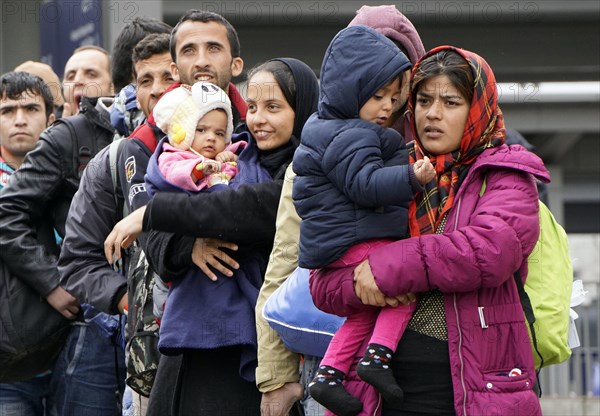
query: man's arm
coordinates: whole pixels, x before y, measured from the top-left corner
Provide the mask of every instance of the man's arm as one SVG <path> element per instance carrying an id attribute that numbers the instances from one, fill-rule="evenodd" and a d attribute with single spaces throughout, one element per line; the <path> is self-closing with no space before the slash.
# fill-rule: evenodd
<path id="1" fill-rule="evenodd" d="M 211 238 L 216 238 L 241 244 L 251 244 L 272 245 L 275 232 L 275 222 L 283 180 L 249 185 L 243 185 L 236 189 L 228 189 L 220 192 L 188 194 L 180 193 L 157 193 L 147 207 L 144 224 L 144 230 L 170 231 L 178 234 L 196 237 Z"/>
<path id="2" fill-rule="evenodd" d="M 65 178 L 63 152 L 55 146 L 54 141 L 48 141 L 44 139 L 45 132 L 34 150 L 27 154 L 23 164 L 11 177 L 8 184 L 0 194 L 0 257 L 12 274 L 23 280 L 45 297 L 59 285 L 59 275 L 56 265 L 56 256 L 59 250 L 51 251 L 53 235 L 52 222 L 48 219 L 53 213 L 49 211 L 53 197 L 60 188 Z"/>
<path id="3" fill-rule="evenodd" d="M 160 276 L 166 279 L 171 279 L 184 274 L 192 264 L 191 255 L 194 238 L 177 236 L 169 232 L 144 232 L 137 238 L 152 269 Z M 144 177 L 146 173 L 149 161 L 152 153 L 139 139 L 130 139 L 125 144 L 119 157 L 118 167 L 119 171 L 119 178 L 126 204 L 130 213 L 147 204 L 150 198 L 147 192 Z"/>
<path id="4" fill-rule="evenodd" d="M 105 147 L 88 165 L 81 180 L 79 189 L 72 200 L 66 224 L 66 232 L 61 251 L 58 266 L 63 287 L 83 302 L 90 304 L 99 310 L 111 314 L 119 313 L 117 305 L 126 293 L 127 283 L 125 276 L 113 269 L 104 256 L 103 241 L 121 217 L 122 208 L 116 204 L 109 163 L 109 147 Z"/>

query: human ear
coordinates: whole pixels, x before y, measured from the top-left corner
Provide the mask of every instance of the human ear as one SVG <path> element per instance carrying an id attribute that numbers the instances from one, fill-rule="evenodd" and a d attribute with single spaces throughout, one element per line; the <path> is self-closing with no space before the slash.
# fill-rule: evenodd
<path id="1" fill-rule="evenodd" d="M 177 83 L 179 80 L 179 74 L 177 66 L 175 62 L 171 62 L 170 65 L 170 71 L 173 78 Z"/>
<path id="2" fill-rule="evenodd" d="M 244 63 L 241 57 L 236 57 L 232 59 L 231 68 L 232 76 L 235 77 L 239 76 L 242 72 L 244 64 Z"/>

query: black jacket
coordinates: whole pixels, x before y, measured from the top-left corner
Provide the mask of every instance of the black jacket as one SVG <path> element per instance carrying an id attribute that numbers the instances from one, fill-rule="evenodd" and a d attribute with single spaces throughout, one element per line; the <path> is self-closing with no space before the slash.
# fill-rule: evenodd
<path id="1" fill-rule="evenodd" d="M 115 225 L 123 216 L 123 202 L 130 212 L 141 205 L 132 206 L 130 201 L 123 201 L 122 190 L 128 194 L 135 184 L 133 176 L 143 178 L 147 158 L 150 151 L 138 137 L 142 135 L 150 142 L 155 142 L 162 136 L 162 132 L 146 122 L 134 131 L 130 137 L 121 145 L 116 166 L 117 170 L 115 179 L 120 183 L 116 190 L 119 195 L 115 194 L 110 164 L 109 147 L 105 148 L 91 161 L 82 178 L 80 187 L 72 202 L 67 223 L 67 231 L 59 261 L 59 269 L 65 289 L 75 296 L 82 302 L 89 303 L 99 310 L 111 314 L 118 314 L 118 302 L 127 291 L 127 280 L 124 273 L 118 272 L 106 261 L 102 244 Z M 124 170 L 124 161 L 130 161 L 131 176 Z M 127 270 L 128 256 L 126 252 L 121 270 Z M 146 192 L 139 193 L 140 198 L 144 198 Z"/>
<path id="2" fill-rule="evenodd" d="M 22 165 L 11 177 L 8 184 L 0 194 L 0 259 L 7 267 L 10 272 L 30 285 L 44 298 L 59 285 L 59 273 L 57 267 L 57 258 L 59 249 L 56 244 L 54 229 L 63 238 L 65 234 L 65 224 L 70 204 L 79 184 L 81 169 L 87 162 L 76 149 L 82 148 L 81 143 L 89 143 L 87 157 L 91 158 L 101 149 L 110 143 L 114 134 L 107 111 L 100 112 L 96 107 L 97 99 L 82 98 L 80 114 L 71 117 L 83 117 L 91 123 L 94 134 L 93 141 L 74 137 L 66 124 L 59 121 L 42 133 L 35 149 L 27 154 Z"/>
<path id="3" fill-rule="evenodd" d="M 117 303 L 127 291 L 127 283 L 125 275 L 117 271 L 106 261 L 102 244 L 114 226 L 122 217 L 122 198 L 116 198 L 111 175 L 109 155 L 110 146 L 107 146 L 90 162 L 82 177 L 79 189 L 72 200 L 66 225 L 66 235 L 63 241 L 58 267 L 61 277 L 61 285 L 81 302 L 90 304 L 100 311 L 111 314 L 118 314 Z M 126 271 L 126 264 L 122 267 Z"/>
<path id="4" fill-rule="evenodd" d="M 275 233 L 275 222 L 285 171 L 290 162 L 295 146 L 290 145 L 280 162 L 271 169 L 267 168 L 273 178 L 273 182 L 248 185 L 243 185 L 236 189 L 229 189 L 219 192 L 203 192 L 194 194 L 161 192 L 157 193 L 147 205 L 144 221 L 144 228 L 149 236 L 144 248 L 151 264 L 155 264 L 162 279 L 167 281 L 185 274 L 192 264 L 191 254 L 195 237 L 216 238 L 246 246 L 265 249 L 268 254 L 272 246 Z M 168 239 L 160 239 L 161 231 L 173 232 Z"/>

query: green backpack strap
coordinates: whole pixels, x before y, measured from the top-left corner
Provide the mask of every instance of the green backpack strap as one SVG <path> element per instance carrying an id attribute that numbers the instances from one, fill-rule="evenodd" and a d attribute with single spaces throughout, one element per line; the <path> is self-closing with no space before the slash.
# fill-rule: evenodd
<path id="1" fill-rule="evenodd" d="M 487 184 L 487 176 L 484 176 L 481 189 L 479 193 L 479 197 L 482 197 L 485 192 Z"/>

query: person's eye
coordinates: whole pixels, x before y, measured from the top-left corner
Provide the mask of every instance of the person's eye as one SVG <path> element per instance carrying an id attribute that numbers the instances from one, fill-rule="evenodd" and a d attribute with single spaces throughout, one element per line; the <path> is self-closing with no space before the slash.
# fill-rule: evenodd
<path id="1" fill-rule="evenodd" d="M 203 128 L 197 128 L 196 131 L 202 133 L 206 132 L 205 131 L 205 129 Z"/>
<path id="2" fill-rule="evenodd" d="M 268 107 L 269 110 L 272 111 L 277 111 L 280 107 L 278 105 L 274 104 L 270 104 Z"/>
<path id="3" fill-rule="evenodd" d="M 14 111 L 10 108 L 4 108 L 0 110 L 0 114 L 3 115 L 8 115 L 12 113 Z"/>
<path id="4" fill-rule="evenodd" d="M 376 100 L 382 100 L 383 98 L 383 96 L 379 95 L 375 95 L 372 97 Z"/>
<path id="5" fill-rule="evenodd" d="M 218 46 L 216 45 L 213 45 L 209 46 L 208 50 L 211 52 L 218 52 L 222 49 Z"/>
<path id="6" fill-rule="evenodd" d="M 427 105 L 429 102 L 430 101 L 426 98 L 417 98 L 417 101 L 416 99 L 417 104 L 422 105 Z"/>
<path id="7" fill-rule="evenodd" d="M 247 109 L 249 112 L 253 112 L 256 111 L 256 105 L 254 104 L 247 104 Z"/>
<path id="8" fill-rule="evenodd" d="M 220 132 L 215 133 L 220 137 L 224 137 L 225 135 L 225 133 L 220 131 Z"/>
<path id="9" fill-rule="evenodd" d="M 28 109 L 27 110 L 32 113 L 36 113 L 40 111 L 40 108 L 38 107 L 28 107 Z"/>
<path id="10" fill-rule="evenodd" d="M 138 82 L 138 85 L 143 86 L 147 86 L 150 82 L 150 80 L 146 78 Z"/>

